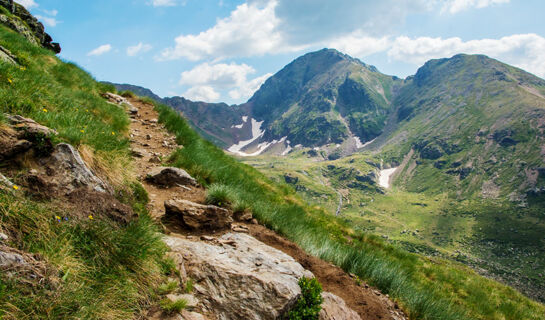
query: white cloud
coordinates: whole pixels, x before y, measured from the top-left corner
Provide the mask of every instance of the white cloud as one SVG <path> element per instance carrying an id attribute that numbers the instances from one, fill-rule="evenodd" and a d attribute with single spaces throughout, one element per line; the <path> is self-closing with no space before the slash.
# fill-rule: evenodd
<path id="1" fill-rule="evenodd" d="M 129 46 L 126 51 L 127 55 L 133 57 L 131 56 L 135 56 L 140 53 L 144 53 L 147 52 L 152 49 L 152 46 L 151 45 L 140 42 L 138 44 L 133 46 Z"/>
<path id="2" fill-rule="evenodd" d="M 508 3 L 511 1 L 509 0 L 448 0 L 444 4 L 441 10 L 443 12 L 449 12 L 453 14 L 472 8 L 478 8 L 478 9 L 487 7 L 492 5 Z"/>
<path id="3" fill-rule="evenodd" d="M 229 92 L 229 96 L 233 99 L 238 101 L 245 100 L 249 99 L 261 86 L 267 79 L 273 75 L 271 72 L 241 84 L 236 88 L 230 91 Z"/>
<path id="4" fill-rule="evenodd" d="M 465 41 L 456 37 L 444 39 L 440 38 L 421 37 L 417 38 L 401 37 L 396 38 L 388 52 L 388 56 L 393 59 L 420 65 L 430 59 L 449 57 L 458 53 L 477 54 L 484 54 L 494 58 L 521 68 L 525 70 L 533 73 L 541 77 L 545 77 L 545 38 L 535 34 L 518 34 L 495 39 L 484 39 Z"/>
<path id="5" fill-rule="evenodd" d="M 47 26 L 54 27 L 59 23 L 55 18 L 42 16 L 40 15 L 35 15 L 36 18 L 42 22 Z"/>
<path id="6" fill-rule="evenodd" d="M 17 0 L 16 2 L 20 4 L 26 8 L 27 9 L 33 8 L 34 7 L 38 7 L 38 4 L 33 0 Z"/>
<path id="7" fill-rule="evenodd" d="M 44 10 L 46 9 L 42 10 L 44 13 L 50 16 L 57 16 L 58 12 L 58 10 Z"/>
<path id="8" fill-rule="evenodd" d="M 390 37 L 381 37 L 377 38 L 368 36 L 363 32 L 358 30 L 348 35 L 343 36 L 327 43 L 326 46 L 329 47 L 334 48 L 344 53 L 357 57 L 364 57 L 376 53 L 386 51 L 391 45 Z"/>
<path id="9" fill-rule="evenodd" d="M 222 63 L 216 64 L 203 63 L 181 74 L 180 84 L 192 87 L 186 93 L 187 96 L 192 95 L 193 97 L 198 96 L 202 101 L 205 97 L 211 101 L 217 101 L 221 95 L 218 91 L 229 90 L 228 94 L 233 99 L 239 101 L 249 98 L 271 74 L 266 74 L 248 81 L 248 76 L 256 72 L 254 68 L 245 64 L 237 64 L 233 63 L 227 64 Z"/>
<path id="10" fill-rule="evenodd" d="M 245 82 L 248 74 L 255 73 L 255 69 L 245 64 L 238 65 L 234 63 L 228 64 L 217 64 L 211 65 L 208 63 L 204 63 L 195 67 L 191 70 L 182 73 L 181 75 L 180 84 L 185 85 L 210 85 L 225 88 L 236 86 Z"/>
<path id="11" fill-rule="evenodd" d="M 216 92 L 212 87 L 208 86 L 195 86 L 186 91 L 183 95 L 186 98 L 194 101 L 217 102 L 221 96 L 220 93 Z"/>
<path id="12" fill-rule="evenodd" d="M 106 53 L 112 50 L 112 46 L 109 44 L 104 44 L 94 49 L 87 54 L 87 56 L 98 56 Z"/>
<path id="13" fill-rule="evenodd" d="M 194 61 L 210 58 L 219 60 L 231 57 L 249 56 L 290 51 L 301 49 L 287 46 L 277 28 L 281 21 L 275 15 L 276 1 L 270 1 L 264 6 L 245 3 L 239 6 L 226 18 L 218 20 L 215 26 L 196 35 L 181 35 L 175 39 L 175 47 L 163 50 L 158 60 L 171 60 L 185 58 Z"/>

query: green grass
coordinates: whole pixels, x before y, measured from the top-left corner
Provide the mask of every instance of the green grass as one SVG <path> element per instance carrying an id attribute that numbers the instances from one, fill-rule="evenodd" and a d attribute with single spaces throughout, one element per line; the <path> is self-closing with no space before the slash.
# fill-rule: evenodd
<path id="1" fill-rule="evenodd" d="M 218 206 L 222 207 L 230 207 L 233 202 L 235 201 L 237 192 L 231 187 L 227 185 L 221 184 L 213 184 L 208 187 L 206 194 L 206 203 L 209 204 Z"/>
<path id="2" fill-rule="evenodd" d="M 284 235 L 297 243 L 309 253 L 336 264 L 376 286 L 399 302 L 413 319 L 513 319 L 543 319 L 545 312 L 544 306 L 532 301 L 510 288 L 480 276 L 467 267 L 438 258 L 426 258 L 410 253 L 386 243 L 378 237 L 354 230 L 342 220 L 334 218 L 321 209 L 305 205 L 290 187 L 272 182 L 256 170 L 235 160 L 216 147 L 200 138 L 176 112 L 166 106 L 156 105 L 160 115 L 159 120 L 166 125 L 167 129 L 176 134 L 179 143 L 185 147 L 176 151 L 170 159 L 171 164 L 185 169 L 207 186 L 215 183 L 229 186 L 237 191 L 237 197 L 250 205 L 253 215 L 270 228 Z"/>
<path id="3" fill-rule="evenodd" d="M 286 318 L 290 320 L 315 320 L 319 319 L 319 314 L 321 310 L 321 306 L 323 299 L 321 295 L 322 291 L 322 288 L 319 282 L 314 278 L 311 279 L 303 277 L 299 281 L 298 283 L 301 289 L 301 294 L 294 307 L 287 314 Z"/>
<path id="4" fill-rule="evenodd" d="M 165 300 L 161 300 L 160 305 L 164 312 L 168 314 L 178 313 L 186 308 L 187 308 L 187 301 L 183 299 L 172 301 L 168 299 L 163 299 Z"/>
<path id="5" fill-rule="evenodd" d="M 0 319 L 132 319 L 158 300 L 155 292 L 158 285 L 164 281 L 164 274 L 172 272 L 172 263 L 163 258 L 167 248 L 160 239 L 159 230 L 145 210 L 148 199 L 146 192 L 135 179 L 131 167 L 127 136 L 129 119 L 122 108 L 107 103 L 99 94 L 114 88 L 99 84 L 87 73 L 74 64 L 61 61 L 49 51 L 30 44 L 17 34 L 0 25 L 0 44 L 17 56 L 18 66 L 0 63 L 0 118 L 4 121 L 3 113 L 19 114 L 59 131 L 53 142 L 67 142 L 77 147 L 92 163 L 92 167 L 112 184 L 120 201 L 131 206 L 140 216 L 125 226 L 98 216 L 90 220 L 80 220 L 75 212 L 60 209 L 48 201 L 37 201 L 22 194 L 22 190 L 11 193 L 0 193 L 0 230 L 11 235 L 7 246 L 36 255 L 47 270 L 44 280 L 38 283 L 41 277 L 27 279 L 24 275 L 10 276 L 5 272 L 0 273 Z M 67 218 L 58 222 L 56 216 Z"/>

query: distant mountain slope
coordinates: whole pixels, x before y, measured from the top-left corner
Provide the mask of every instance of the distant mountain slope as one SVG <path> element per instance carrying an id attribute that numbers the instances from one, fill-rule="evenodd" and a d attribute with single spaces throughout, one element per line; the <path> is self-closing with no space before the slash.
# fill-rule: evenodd
<path id="1" fill-rule="evenodd" d="M 382 149 L 386 158 L 394 164 L 402 162 L 404 156 L 410 153 L 398 177 L 398 182 L 411 191 L 427 191 L 442 192 L 450 190 L 466 196 L 477 194 L 490 198 L 502 197 L 525 203 L 526 195 L 544 194 L 545 190 L 544 170 L 545 164 L 545 81 L 526 72 L 481 55 L 458 55 L 448 59 L 430 60 L 407 82 L 395 99 L 397 130 L 391 134 Z"/>

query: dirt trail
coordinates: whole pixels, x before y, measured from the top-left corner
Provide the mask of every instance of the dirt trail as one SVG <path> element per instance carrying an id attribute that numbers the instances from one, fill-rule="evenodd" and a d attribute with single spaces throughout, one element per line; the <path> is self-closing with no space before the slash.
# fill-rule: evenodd
<path id="1" fill-rule="evenodd" d="M 377 290 L 363 283 L 359 284 L 341 269 L 329 263 L 307 254 L 295 244 L 281 237 L 274 232 L 262 226 L 249 224 L 250 234 L 266 244 L 282 251 L 291 256 L 307 269 L 311 271 L 323 285 L 324 291 L 330 292 L 344 299 L 349 307 L 356 311 L 363 320 L 385 319 L 396 320 L 407 319 L 399 308 L 387 296 L 383 295 Z M 157 161 L 157 157 L 166 157 L 179 147 L 175 142 L 174 138 L 162 125 L 157 122 L 158 115 L 151 105 L 142 102 L 136 99 L 128 99 L 138 110 L 138 114 L 133 117 L 130 127 L 131 147 L 134 152 L 135 168 L 140 176 L 142 184 L 150 196 L 149 209 L 153 217 L 159 220 L 164 214 L 164 200 L 183 199 L 203 204 L 205 197 L 205 189 L 192 187 L 188 189 L 180 187 L 166 188 L 159 188 L 145 181 L 145 176 L 151 169 L 161 165 Z M 189 234 L 175 226 L 168 226 L 168 231 L 172 233 Z"/>

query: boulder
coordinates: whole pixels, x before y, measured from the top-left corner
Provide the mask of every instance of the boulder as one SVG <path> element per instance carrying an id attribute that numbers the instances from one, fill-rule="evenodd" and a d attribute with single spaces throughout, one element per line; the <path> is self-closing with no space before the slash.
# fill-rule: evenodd
<path id="1" fill-rule="evenodd" d="M 6 241 L 10 238 L 4 233 L 1 233 L 0 231 L 0 241 Z"/>
<path id="2" fill-rule="evenodd" d="M 299 178 L 290 174 L 285 174 L 284 177 L 285 182 L 289 184 L 297 184 L 299 180 Z"/>
<path id="3" fill-rule="evenodd" d="M 10 189 L 14 187 L 14 184 L 8 179 L 3 175 L 0 172 L 0 186 L 4 186 Z"/>
<path id="4" fill-rule="evenodd" d="M 204 229 L 218 230 L 230 228 L 233 221 L 231 214 L 228 210 L 211 205 L 203 205 L 184 200 L 167 200 L 164 205 L 165 206 L 166 218 L 180 222 L 182 226 L 193 230 Z"/>
<path id="5" fill-rule="evenodd" d="M 188 174 L 185 170 L 177 168 L 171 167 L 156 167 L 149 172 L 146 178 L 146 180 L 157 185 L 167 187 L 171 187 L 179 185 L 188 185 L 197 186 L 198 184 L 196 180 Z"/>
<path id="6" fill-rule="evenodd" d="M 40 124 L 31 119 L 25 118 L 19 115 L 6 115 L 6 117 L 11 123 L 14 129 L 18 130 L 23 132 L 25 136 L 38 136 L 36 135 L 46 136 L 57 135 L 56 131 Z"/>
<path id="7" fill-rule="evenodd" d="M 46 182 L 54 184 L 68 193 L 83 187 L 91 189 L 95 191 L 104 193 L 112 191 L 110 186 L 105 183 L 90 170 L 83 161 L 78 151 L 72 146 L 65 143 L 61 143 L 56 146 L 50 157 L 42 160 L 43 165 L 48 168 L 46 174 L 48 178 Z"/>
<path id="8" fill-rule="evenodd" d="M 327 292 L 323 292 L 322 295 L 323 301 L 322 306 L 322 310 L 320 311 L 319 318 L 321 320 L 361 320 L 361 317 L 353 310 L 348 307 L 343 299 L 331 293 Z"/>
<path id="9" fill-rule="evenodd" d="M 219 238 L 219 243 L 213 244 L 207 242 L 193 241 L 177 237 L 166 237 L 165 241 L 172 251 L 184 259 L 186 275 L 194 281 L 194 289 L 193 294 L 199 298 L 200 303 L 197 308 L 204 313 L 213 313 L 218 319 L 277 320 L 294 305 L 301 293 L 298 281 L 303 276 L 310 277 L 314 276 L 291 257 L 280 251 L 264 244 L 249 235 L 228 233 Z"/>

